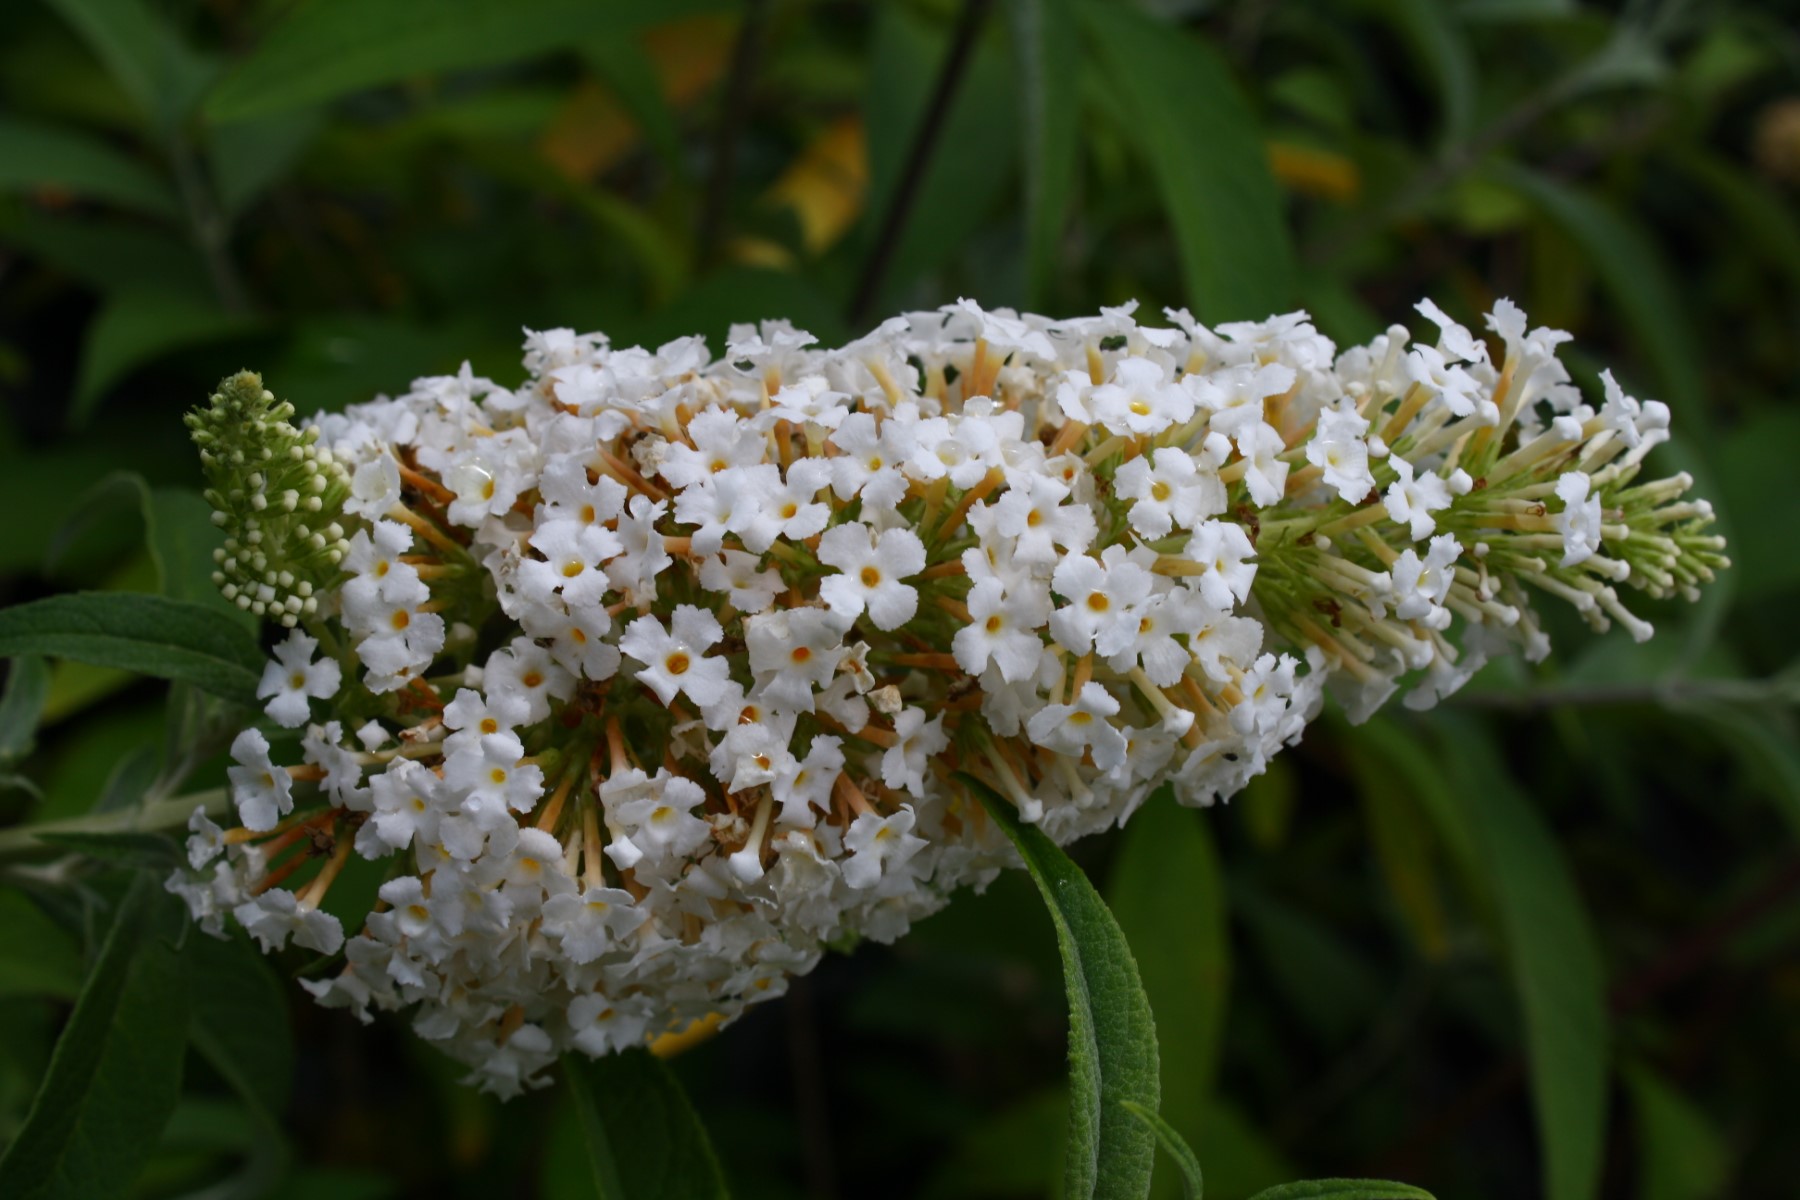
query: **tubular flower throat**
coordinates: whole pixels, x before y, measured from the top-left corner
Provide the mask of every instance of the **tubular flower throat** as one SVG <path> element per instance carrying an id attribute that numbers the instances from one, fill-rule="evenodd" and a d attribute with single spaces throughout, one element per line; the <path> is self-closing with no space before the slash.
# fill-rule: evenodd
<path id="1" fill-rule="evenodd" d="M 241 825 L 226 832 L 196 811 L 186 869 L 168 882 L 209 931 L 235 919 L 272 950 L 290 940 L 340 959 L 305 987 L 330 1006 L 411 1010 L 417 1030 L 503 1095 L 534 1084 L 568 1046 L 595 1056 L 739 1013 L 860 936 L 890 942 L 964 885 L 983 886 L 1016 857 L 958 776 L 978 777 L 1059 843 L 1121 823 L 1162 783 L 1191 806 L 1230 797 L 1303 732 L 1329 690 L 1360 721 L 1404 686 L 1407 705 L 1429 707 L 1496 654 L 1549 652 L 1531 601 L 1544 594 L 1647 638 L 1618 589 L 1691 597 L 1727 562 L 1686 476 L 1641 479 L 1644 456 L 1668 435 L 1668 409 L 1627 396 L 1608 374 L 1598 409 L 1582 398 L 1555 354 L 1566 338 L 1500 301 L 1480 338 L 1424 302 L 1437 337 L 1415 344 L 1403 326 L 1340 354 L 1300 313 L 1210 329 L 1173 310 L 1168 328 L 1137 324 L 1130 306 L 1071 321 L 983 310 L 968 301 L 898 318 L 835 350 L 780 322 L 733 328 L 723 359 L 692 337 L 649 351 L 563 330 L 529 334 L 519 389 L 461 373 L 297 426 L 254 374 L 235 375 L 191 422 L 226 538 L 216 578 L 229 599 L 291 627 L 261 683 L 272 723 L 303 730 L 296 765 L 279 765 L 262 729 L 238 736 L 230 776 Z M 320 905 L 352 855 L 387 864 L 378 904 L 344 924 Z"/>

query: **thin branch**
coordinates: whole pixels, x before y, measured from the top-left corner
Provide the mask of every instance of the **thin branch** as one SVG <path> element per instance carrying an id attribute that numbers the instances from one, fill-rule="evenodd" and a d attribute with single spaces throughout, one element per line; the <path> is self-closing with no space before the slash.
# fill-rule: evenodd
<path id="1" fill-rule="evenodd" d="M 699 258 L 703 267 L 715 266 L 722 253 L 735 177 L 736 152 L 747 118 L 752 81 L 758 65 L 768 8 L 767 0 L 750 0 L 735 44 L 719 120 L 715 130 L 710 174 L 704 199 L 698 239 Z"/>
<path id="2" fill-rule="evenodd" d="M 201 255 L 220 303 L 228 314 L 240 314 L 248 311 L 248 296 L 228 251 L 228 226 L 203 175 L 192 147 L 184 135 L 177 133 L 172 138 L 168 149 L 169 159 L 192 238 Z"/>
<path id="3" fill-rule="evenodd" d="M 991 0 L 964 0 L 947 52 L 925 112 L 907 154 L 873 246 L 849 306 L 849 316 L 853 322 L 863 322 L 881 290 L 933 154 L 944 129 L 952 103 L 972 55 L 977 35 L 991 6 Z"/>
<path id="4" fill-rule="evenodd" d="M 824 1200 L 839 1194 L 831 1140 L 828 1091 L 820 1045 L 813 991 L 816 983 L 809 975 L 794 978 L 784 1003 L 787 1020 L 787 1036 L 796 1107 L 799 1120 L 806 1194 L 816 1200 Z"/>
<path id="5" fill-rule="evenodd" d="M 1530 712 L 1569 706 L 1625 705 L 1649 703 L 1673 709 L 1696 703 L 1720 702 L 1762 705 L 1795 703 L 1800 684 L 1786 674 L 1769 678 L 1748 680 L 1666 679 L 1644 682 L 1534 688 L 1512 691 L 1491 691 L 1459 694 L 1450 702 L 1460 706 Z"/>
<path id="6" fill-rule="evenodd" d="M 186 823 L 196 808 L 204 808 L 209 816 L 219 816 L 230 809 L 230 798 L 227 790 L 220 787 L 101 814 L 61 821 L 22 825 L 0 830 L 0 860 L 36 854 L 57 847 L 40 839 L 45 835 L 144 832 L 178 828 Z"/>

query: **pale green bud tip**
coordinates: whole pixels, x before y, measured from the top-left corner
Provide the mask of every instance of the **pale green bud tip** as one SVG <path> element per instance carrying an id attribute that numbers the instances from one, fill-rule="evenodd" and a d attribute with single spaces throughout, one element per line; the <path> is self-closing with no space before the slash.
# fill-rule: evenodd
<path id="1" fill-rule="evenodd" d="M 334 581 L 343 550 L 341 520 L 357 523 L 342 510 L 351 482 L 344 467 L 328 456 L 308 453 L 319 432 L 292 424 L 293 406 L 278 399 L 256 372 L 242 371 L 223 379 L 207 404 L 189 414 L 186 422 L 198 447 L 209 485 L 204 496 L 214 507 L 213 522 L 225 532 L 228 555 L 221 556 L 218 583 L 225 597 L 260 615 L 285 614 L 284 623 L 306 610 L 307 597 Z M 329 540 L 313 534 L 322 517 L 335 533 Z M 252 557 L 235 556 L 236 547 L 256 547 Z"/>

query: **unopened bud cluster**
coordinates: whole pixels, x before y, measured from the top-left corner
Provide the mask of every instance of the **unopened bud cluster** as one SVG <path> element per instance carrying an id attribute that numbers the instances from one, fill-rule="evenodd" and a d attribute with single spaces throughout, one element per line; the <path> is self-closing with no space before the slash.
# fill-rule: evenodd
<path id="1" fill-rule="evenodd" d="M 318 430 L 292 426 L 293 406 L 275 398 L 256 373 L 242 372 L 223 381 L 207 407 L 190 413 L 185 419 L 211 484 L 203 495 L 213 507 L 213 521 L 226 532 L 224 545 L 215 551 L 213 580 L 226 598 L 246 610 L 289 627 L 318 611 L 317 592 L 335 578 L 348 545 L 341 521 L 350 478 L 329 450 L 318 446 Z"/>
<path id="2" fill-rule="evenodd" d="M 1016 859 L 964 782 L 976 777 L 1061 843 L 1123 821 L 1162 783 L 1189 805 L 1231 796 L 1301 734 L 1330 688 L 1359 720 L 1404 686 L 1409 704 L 1433 704 L 1509 645 L 1537 658 L 1549 649 L 1531 602 L 1544 593 L 1647 637 L 1618 588 L 1691 596 L 1726 560 L 1685 475 L 1645 482 L 1644 456 L 1667 435 L 1668 409 L 1628 397 L 1607 375 L 1601 407 L 1587 405 L 1555 354 L 1562 340 L 1502 300 L 1488 319 L 1492 345 L 1425 303 L 1438 336 L 1418 345 L 1403 327 L 1340 354 L 1300 313 L 1211 329 L 1176 311 L 1169 327 L 1138 324 L 1130 307 L 1063 321 L 960 304 L 900 317 L 834 350 L 780 322 L 734 329 L 722 359 L 691 338 L 649 351 L 563 330 L 528 335 L 525 385 L 512 390 L 462 372 L 294 429 L 254 376 L 238 376 L 195 422 L 228 534 L 224 586 L 294 623 L 262 681 L 272 720 L 304 732 L 299 766 L 281 766 L 259 729 L 239 736 L 231 776 L 242 828 L 224 832 L 197 812 L 188 870 L 169 881 L 209 929 L 233 917 L 271 948 L 289 939 L 343 960 L 306 986 L 331 1006 L 412 1010 L 416 1029 L 501 1093 L 532 1084 L 567 1046 L 596 1055 L 739 1013 L 856 936 L 885 940 Z M 378 905 L 343 925 L 321 905 L 352 854 L 388 865 Z"/>

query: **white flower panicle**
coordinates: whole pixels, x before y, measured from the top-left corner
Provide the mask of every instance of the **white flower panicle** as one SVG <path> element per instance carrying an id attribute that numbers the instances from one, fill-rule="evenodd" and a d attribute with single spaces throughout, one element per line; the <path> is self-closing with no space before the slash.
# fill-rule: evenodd
<path id="1" fill-rule="evenodd" d="M 260 687 L 275 724 L 306 728 L 299 764 L 283 767 L 260 731 L 239 737 L 231 777 L 242 828 L 225 832 L 197 815 L 188 870 L 170 880 L 209 930 L 230 915 L 270 947 L 291 939 L 343 962 L 306 986 L 328 1006 L 412 1010 L 416 1029 L 502 1094 L 533 1084 L 566 1047 L 597 1055 L 741 1013 L 854 937 L 892 940 L 964 885 L 982 886 L 1015 857 L 968 787 L 978 779 L 1061 843 L 1121 822 L 1164 781 L 1188 805 L 1228 798 L 1301 734 L 1329 687 L 1360 720 L 1408 682 L 1407 703 L 1428 706 L 1510 643 L 1534 659 L 1549 649 L 1529 600 L 1543 591 L 1645 637 L 1615 586 L 1691 597 L 1726 561 L 1685 476 L 1640 483 L 1644 455 L 1667 436 L 1668 410 L 1608 387 L 1596 413 L 1554 356 L 1566 334 L 1534 329 L 1504 300 L 1488 319 L 1492 345 L 1426 303 L 1436 343 L 1411 347 L 1403 327 L 1341 354 L 1299 313 L 1211 330 L 1175 311 L 1169 328 L 1138 325 L 1130 307 L 1061 322 L 963 303 L 894 320 L 835 350 L 779 322 L 735 329 L 720 360 L 691 338 L 649 351 L 563 330 L 528 335 L 525 385 L 510 390 L 463 371 L 295 429 L 254 376 L 236 376 L 195 423 L 228 534 L 220 575 L 228 596 L 292 625 Z M 386 864 L 379 905 L 343 925 L 321 905 L 351 855 Z"/>

